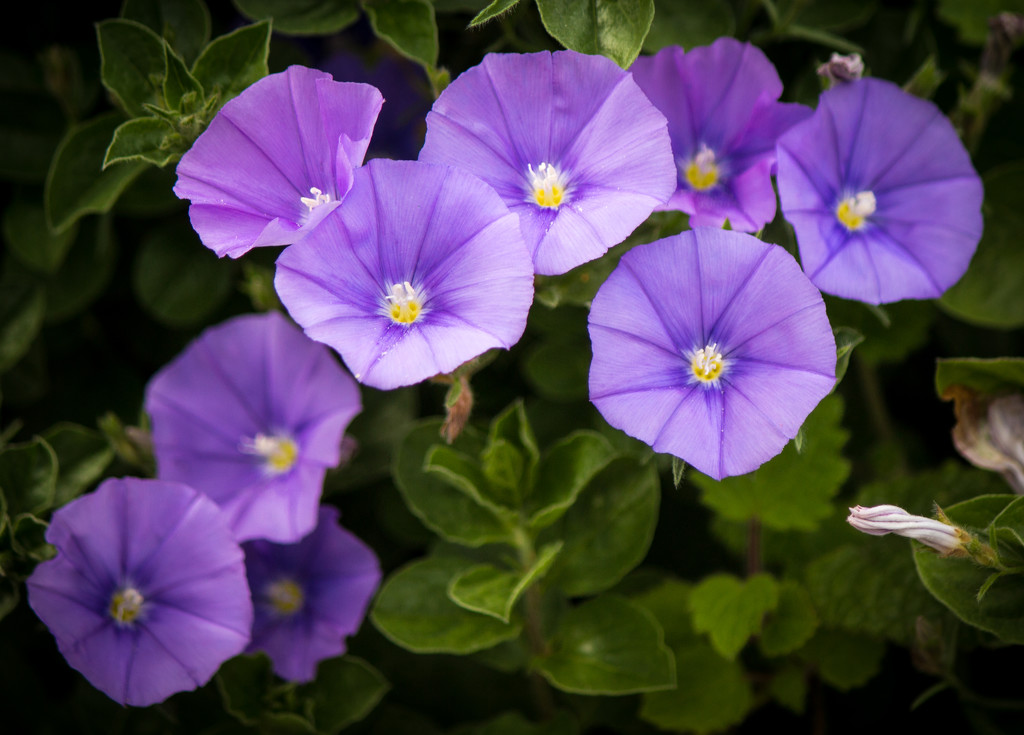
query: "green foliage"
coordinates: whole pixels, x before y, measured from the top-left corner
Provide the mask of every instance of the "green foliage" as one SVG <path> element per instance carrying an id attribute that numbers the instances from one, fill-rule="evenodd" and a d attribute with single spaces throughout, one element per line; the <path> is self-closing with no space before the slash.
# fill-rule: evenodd
<path id="1" fill-rule="evenodd" d="M 97 481 L 114 457 L 113 449 L 100 433 L 72 423 L 63 422 L 53 426 L 41 436 L 53 450 L 58 461 L 59 471 L 56 482 L 53 503 L 54 507 L 60 507 L 76 497 Z"/>
<path id="2" fill-rule="evenodd" d="M 785 655 L 798 649 L 812 637 L 818 625 L 818 618 L 809 594 L 803 586 L 791 581 L 784 581 L 778 587 L 778 606 L 767 615 L 759 641 L 760 649 L 765 656 L 774 657 Z"/>
<path id="3" fill-rule="evenodd" d="M 837 353 L 836 376 L 836 386 L 840 383 L 846 374 L 853 349 L 864 341 L 864 336 L 856 330 L 849 327 L 838 327 L 833 330 L 836 343 Z"/>
<path id="4" fill-rule="evenodd" d="M 45 213 L 41 203 L 17 198 L 5 211 L 3 217 L 3 235 L 10 252 L 26 267 L 36 272 L 45 274 L 52 273 L 60 267 L 78 231 L 73 226 L 61 233 L 52 233 L 46 223 Z"/>
<path id="5" fill-rule="evenodd" d="M 426 0 L 363 0 L 363 6 L 376 35 L 389 43 L 401 54 L 423 65 L 426 69 L 431 70 L 436 66 L 438 53 L 438 35 L 433 6 Z"/>
<path id="6" fill-rule="evenodd" d="M 937 362 L 935 378 L 936 391 L 941 398 L 951 385 L 962 385 L 984 394 L 996 394 L 1009 391 L 1019 391 L 1024 389 L 1024 358 L 954 358 L 944 359 L 940 358 Z"/>
<path id="7" fill-rule="evenodd" d="M 550 719 L 541 723 L 534 723 L 527 721 L 519 712 L 506 712 L 484 723 L 457 728 L 452 735 L 578 735 L 580 728 L 575 719 L 568 713 L 564 711 L 559 711 Z"/>
<path id="8" fill-rule="evenodd" d="M 689 598 L 694 627 L 698 632 L 707 633 L 716 651 L 726 659 L 734 659 L 750 638 L 761 632 L 766 614 L 778 608 L 780 595 L 779 586 L 775 579 L 765 574 L 759 574 L 744 580 L 725 574 L 716 574 L 705 579 L 694 588 Z M 776 630 L 774 644 L 786 639 L 786 632 Z"/>
<path id="9" fill-rule="evenodd" d="M 259 22 L 238 29 L 215 39 L 204 49 L 194 64 L 191 73 L 209 98 L 217 99 L 217 109 L 252 84 L 268 74 L 267 62 L 271 29 L 270 22 Z"/>
<path id="10" fill-rule="evenodd" d="M 0 452 L 0 491 L 6 500 L 7 514 L 12 519 L 23 513 L 38 514 L 47 510 L 52 506 L 56 493 L 57 471 L 58 467 L 56 454 L 46 441 L 38 437 L 28 442 L 7 445 Z"/>
<path id="11" fill-rule="evenodd" d="M 114 19 L 97 23 L 97 34 L 102 63 L 101 69 L 103 84 L 129 116 L 138 117 L 146 114 L 146 103 L 161 106 L 163 80 L 165 75 L 164 40 L 146 26 L 132 20 Z"/>
<path id="12" fill-rule="evenodd" d="M 510 10 L 518 4 L 520 0 L 494 0 L 479 12 L 472 20 L 469 25 L 470 28 L 479 26 L 497 17 Z"/>
<path id="13" fill-rule="evenodd" d="M 736 522 L 757 518 L 767 527 L 779 530 L 795 529 L 812 530 L 833 511 L 831 500 L 850 473 L 850 463 L 841 456 L 848 434 L 840 425 L 844 405 L 838 395 L 832 395 L 824 399 L 805 421 L 803 432 L 805 446 L 800 453 L 791 443 L 777 456 L 749 474 L 716 481 L 696 473 L 690 476 L 701 491 L 701 501 L 725 518 Z"/>
<path id="14" fill-rule="evenodd" d="M 38 183 L 43 181 L 56 148 L 65 131 L 66 119 L 58 100 L 48 91 L 38 72 L 28 60 L 8 50 L 0 49 L 0 179 L 23 183 Z"/>
<path id="15" fill-rule="evenodd" d="M 167 44 L 181 55 L 185 62 L 192 63 L 210 39 L 210 14 L 205 4 L 200 0 L 125 0 L 120 16 L 126 20 L 135 21 L 148 27 L 165 40 Z"/>
<path id="16" fill-rule="evenodd" d="M 567 48 L 583 53 L 605 55 L 624 69 L 628 68 L 638 55 L 654 18 L 655 8 L 653 0 L 592 0 L 583 3 L 572 0 L 536 0 L 545 27 L 550 34 Z"/>
<path id="17" fill-rule="evenodd" d="M 359 0 L 303 0 L 299 2 L 292 0 L 233 0 L 234 4 L 243 15 L 252 20 L 272 20 L 275 32 L 296 35 L 328 35 L 339 32 L 359 19 Z"/>
<path id="18" fill-rule="evenodd" d="M 729 3 L 722 0 L 654 0 L 655 20 L 651 25 L 649 32 L 643 42 L 643 52 L 654 53 L 667 46 L 678 45 L 686 51 L 698 46 L 708 46 L 719 37 L 732 35 L 735 28 L 735 20 L 732 8 Z"/>
<path id="19" fill-rule="evenodd" d="M 0 372 L 7 370 L 25 355 L 40 329 L 45 311 L 45 291 L 35 280 L 23 273 L 22 269 L 9 260 L 4 265 L 4 270 L 0 280 Z"/>
<path id="20" fill-rule="evenodd" d="M 541 549 L 535 561 L 522 573 L 502 570 L 490 565 L 475 566 L 452 578 L 447 594 L 456 604 L 469 610 L 493 616 L 506 623 L 510 622 L 514 605 L 528 588 L 545 576 L 561 549 L 561 543 L 553 543 Z"/>
<path id="21" fill-rule="evenodd" d="M 825 301 L 830 322 L 834 327 L 852 329 L 863 335 L 864 340 L 857 348 L 857 356 L 873 364 L 888 364 L 902 361 L 913 351 L 920 348 L 926 341 L 936 311 L 930 302 L 905 300 L 879 307 L 827 296 Z"/>
<path id="22" fill-rule="evenodd" d="M 162 167 L 179 158 L 182 152 L 174 148 L 174 138 L 180 138 L 168 122 L 155 116 L 130 120 L 122 124 L 115 130 L 113 138 L 106 152 L 103 164 L 105 168 L 110 165 L 122 162 L 147 162 Z"/>
<path id="23" fill-rule="evenodd" d="M 550 643 L 552 652 L 536 662 L 537 670 L 554 686 L 568 692 L 617 695 L 664 689 L 675 685 L 675 668 L 672 654 L 664 644 L 663 632 L 653 616 L 643 608 L 617 596 L 601 596 L 566 612 Z"/>
<path id="24" fill-rule="evenodd" d="M 988 34 L 988 19 L 1002 12 L 1024 13 L 1024 2 L 1020 0 L 973 0 L 969 3 L 958 0 L 938 0 L 938 15 L 945 22 L 955 27 L 961 40 L 978 46 L 984 43 Z"/>
<path id="25" fill-rule="evenodd" d="M 802 657 L 817 668 L 817 672 L 824 681 L 836 688 L 843 691 L 862 686 L 878 673 L 885 650 L 884 644 L 876 639 L 832 630 L 820 629 L 811 641 L 800 652 Z"/>
<path id="26" fill-rule="evenodd" d="M 89 306 L 107 287 L 112 277 L 116 261 L 116 244 L 113 233 L 112 218 L 109 214 L 83 220 L 78 229 L 78 234 L 67 256 L 59 269 L 44 280 L 46 295 L 46 307 L 45 318 L 47 323 L 56 323 L 76 315 Z"/>

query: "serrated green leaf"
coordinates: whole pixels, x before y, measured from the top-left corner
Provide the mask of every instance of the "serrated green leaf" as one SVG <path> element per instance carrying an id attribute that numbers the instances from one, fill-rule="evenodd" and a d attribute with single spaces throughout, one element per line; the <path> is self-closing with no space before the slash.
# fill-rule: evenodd
<path id="1" fill-rule="evenodd" d="M 538 0 L 537 4 L 543 24 L 548 32 L 567 48 L 586 54 L 599 54 L 608 57 L 624 69 L 628 68 L 638 55 L 651 26 L 655 11 L 654 0 L 593 0 L 583 3 L 572 0 Z"/>
<path id="2" fill-rule="evenodd" d="M 564 691 L 592 695 L 616 695 L 659 690 L 674 686 L 676 682 L 674 660 L 671 652 L 664 644 L 663 632 L 653 616 L 643 608 L 618 596 L 601 596 L 570 610 L 562 618 L 558 628 L 550 642 L 551 654 L 536 661 L 536 669 L 554 686 Z"/>
<path id="3" fill-rule="evenodd" d="M 667 46 L 677 45 L 686 50 L 699 46 L 709 45 L 718 38 L 732 35 L 735 29 L 735 18 L 729 3 L 724 0 L 654 0 L 655 15 L 656 21 L 651 24 L 649 32 L 643 42 L 643 50 L 648 53 L 654 53 Z"/>
<path id="4" fill-rule="evenodd" d="M 46 183 L 44 197 L 48 226 L 56 233 L 63 232 L 82 216 L 92 213 L 104 213 L 110 210 L 123 190 L 147 167 L 141 163 L 124 163 L 102 168 L 105 155 L 115 130 L 125 118 L 117 113 L 109 113 L 71 128 L 61 142 L 51 164 Z"/>
<path id="5" fill-rule="evenodd" d="M 556 521 L 573 505 L 579 494 L 614 457 L 615 453 L 609 442 L 596 432 L 580 431 L 567 436 L 546 452 L 539 464 L 533 490 L 523 509 L 531 529 L 535 531 L 545 528 Z"/>
<path id="6" fill-rule="evenodd" d="M 11 519 L 24 513 L 39 514 L 49 509 L 52 505 L 55 496 L 57 472 L 57 458 L 53 450 L 43 439 L 38 437 L 28 442 L 7 445 L 0 452 L 0 490 L 7 501 L 7 513 Z"/>
<path id="7" fill-rule="evenodd" d="M 89 218 L 81 223 L 76 239 L 60 268 L 45 280 L 46 303 L 45 320 L 51 324 L 65 320 L 85 309 L 105 290 L 113 275 L 116 263 L 117 248 L 113 233 L 112 215 Z"/>
<path id="8" fill-rule="evenodd" d="M 990 359 L 978 358 L 941 358 L 937 360 L 935 380 L 936 392 L 941 398 L 951 385 L 963 385 L 980 393 L 993 395 L 1003 392 L 1024 390 L 1024 358 L 1007 357 Z"/>
<path id="9" fill-rule="evenodd" d="M 510 10 L 517 5 L 520 0 L 494 0 L 490 4 L 478 13 L 471 21 L 467 27 L 473 28 L 481 25 L 497 17 Z"/>
<path id="10" fill-rule="evenodd" d="M 114 457 L 113 449 L 101 433 L 73 423 L 63 422 L 53 426 L 42 435 L 44 440 L 51 446 L 57 457 L 59 470 L 55 488 L 54 507 L 62 506 L 83 492 L 98 479 Z"/>
<path id="11" fill-rule="evenodd" d="M 59 234 L 52 233 L 47 225 L 44 209 L 41 202 L 19 198 L 14 200 L 4 212 L 3 223 L 3 235 L 11 253 L 27 268 L 40 273 L 52 273 L 60 266 L 77 233 L 76 229 L 72 227 Z"/>
<path id="12" fill-rule="evenodd" d="M 370 617 L 375 626 L 389 639 L 406 649 L 420 653 L 443 653 L 464 654 L 485 649 L 518 636 L 522 627 L 517 624 L 507 624 L 493 617 L 469 611 L 459 606 L 448 597 L 447 591 L 453 578 L 463 573 L 472 564 L 466 560 L 438 557 L 431 557 L 410 563 L 390 575 L 379 591 Z"/>
<path id="13" fill-rule="evenodd" d="M 729 520 L 742 522 L 756 517 L 767 527 L 779 530 L 799 529 L 807 531 L 812 530 L 833 511 L 831 500 L 850 473 L 850 463 L 841 454 L 849 434 L 839 424 L 843 413 L 842 399 L 834 394 L 823 400 L 804 422 L 805 448 L 800 454 L 792 444 L 787 445 L 780 454 L 751 473 L 716 481 L 702 474 L 694 473 L 691 478 L 701 491 L 701 502 Z"/>
<path id="14" fill-rule="evenodd" d="M 292 35 L 329 35 L 339 32 L 357 21 L 360 15 L 360 8 L 358 0 L 233 0 L 234 4 L 242 14 L 251 20 L 272 20 L 275 32 Z"/>
<path id="15" fill-rule="evenodd" d="M 210 32 L 210 14 L 202 0 L 125 0 L 121 13 L 122 18 L 135 21 L 148 27 L 163 38 L 186 62 L 192 63 L 209 40 Z"/>
<path id="16" fill-rule="evenodd" d="M 644 694 L 639 717 L 665 731 L 707 733 L 724 731 L 741 722 L 753 705 L 753 695 L 743 667 L 737 662 L 725 659 L 705 642 L 674 647 L 677 672 L 677 686 L 671 690 Z"/>
<path id="17" fill-rule="evenodd" d="M 761 574 L 742 580 L 727 574 L 716 574 L 700 582 L 691 592 L 690 603 L 694 627 L 698 632 L 707 633 L 715 649 L 725 658 L 734 659 L 750 638 L 761 631 L 766 614 L 776 609 L 779 603 L 779 585 L 770 575 Z"/>
<path id="18" fill-rule="evenodd" d="M 525 591 L 544 576 L 550 568 L 561 548 L 561 544 L 555 543 L 542 548 L 533 564 L 524 572 L 505 571 L 488 564 L 472 567 L 453 578 L 448 590 L 449 597 L 458 605 L 472 611 L 492 616 L 509 623 L 514 605 Z"/>
<path id="19" fill-rule="evenodd" d="M 153 318 L 169 326 L 182 327 L 196 324 L 207 318 L 228 296 L 232 286 L 235 267 L 231 261 L 218 259 L 212 252 L 202 246 L 193 230 L 180 221 L 170 225 L 165 225 L 144 236 L 132 268 L 132 287 L 138 301 Z"/>
<path id="20" fill-rule="evenodd" d="M 809 594 L 803 586 L 791 581 L 783 581 L 779 587 L 778 607 L 767 615 L 759 641 L 760 649 L 765 656 L 772 657 L 782 656 L 798 649 L 812 637 L 818 625 L 817 615 Z"/>
<path id="21" fill-rule="evenodd" d="M 101 72 L 103 84 L 119 103 L 124 110 L 134 117 L 141 117 L 147 114 L 143 105 L 147 103 L 163 106 L 162 91 L 165 74 L 164 40 L 148 27 L 135 21 L 119 19 L 110 19 L 98 23 L 96 27 L 101 60 Z"/>
<path id="22" fill-rule="evenodd" d="M 147 162 L 162 167 L 182 156 L 181 136 L 166 121 L 153 117 L 147 117 L 126 121 L 115 130 L 112 141 L 106 152 L 103 164 L 104 168 L 124 162 Z"/>
<path id="23" fill-rule="evenodd" d="M 569 596 L 596 594 L 612 586 L 643 560 L 650 545 L 657 521 L 660 496 L 660 482 L 652 464 L 642 465 L 631 459 L 622 458 L 612 462 L 594 478 L 559 522 L 546 529 L 539 537 L 543 544 L 562 539 L 565 544 L 550 574 L 550 579 Z"/>
<path id="24" fill-rule="evenodd" d="M 364 660 L 353 656 L 344 656 L 323 661 L 318 665 L 316 678 L 311 683 L 298 687 L 297 694 L 311 702 L 312 718 L 318 733 L 335 733 L 351 724 L 361 720 L 375 707 L 389 689 L 389 684 L 382 674 Z"/>
<path id="25" fill-rule="evenodd" d="M 839 326 L 833 330 L 837 351 L 836 378 L 835 387 L 841 382 L 847 371 L 852 351 L 855 347 L 864 341 L 864 335 L 852 328 Z"/>
<path id="26" fill-rule="evenodd" d="M 846 691 L 864 685 L 879 672 L 885 649 L 884 643 L 876 639 L 840 631 L 819 630 L 811 641 L 800 652 L 801 657 L 815 665 L 822 680 L 841 691 Z"/>
<path id="27" fill-rule="evenodd" d="M 363 7 L 377 36 L 391 44 L 398 52 L 430 69 L 436 67 L 438 52 L 438 35 L 433 6 L 425 0 L 363 0 Z"/>
<path id="28" fill-rule="evenodd" d="M 0 281 L 0 372 L 8 370 L 27 353 L 33 341 L 41 328 L 45 311 L 45 291 L 37 281 L 26 273 L 8 258 Z"/>
<path id="29" fill-rule="evenodd" d="M 440 443 L 441 420 L 431 419 L 414 426 L 396 449 L 393 470 L 395 481 L 410 510 L 428 527 L 448 540 L 468 546 L 477 546 L 494 542 L 513 542 L 509 530 L 495 513 L 437 476 L 424 471 L 424 461 L 429 450 Z M 453 449 L 475 457 L 482 449 L 482 439 L 468 426 L 451 445 Z"/>
<path id="30" fill-rule="evenodd" d="M 252 84 L 268 74 L 267 62 L 271 29 L 270 22 L 262 21 L 239 29 L 214 39 L 202 52 L 192 68 L 192 75 L 205 91 L 207 97 L 218 96 L 218 108 Z"/>

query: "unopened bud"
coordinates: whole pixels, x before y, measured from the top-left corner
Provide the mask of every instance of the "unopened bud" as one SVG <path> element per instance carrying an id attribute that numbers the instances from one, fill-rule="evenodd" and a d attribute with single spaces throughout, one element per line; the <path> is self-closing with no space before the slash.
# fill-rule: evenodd
<path id="1" fill-rule="evenodd" d="M 829 61 L 818 67 L 817 74 L 827 80 L 830 88 L 838 84 L 853 81 L 862 77 L 864 70 L 864 64 L 860 55 L 855 53 L 844 56 L 834 52 Z"/>
<path id="2" fill-rule="evenodd" d="M 890 505 L 881 505 L 872 507 L 857 506 L 850 509 L 850 514 L 847 520 L 857 530 L 872 535 L 886 535 L 892 533 L 919 541 L 937 551 L 943 556 L 967 556 L 967 550 L 965 544 L 973 539 L 971 534 L 965 530 L 939 520 L 911 514 L 898 506 Z"/>

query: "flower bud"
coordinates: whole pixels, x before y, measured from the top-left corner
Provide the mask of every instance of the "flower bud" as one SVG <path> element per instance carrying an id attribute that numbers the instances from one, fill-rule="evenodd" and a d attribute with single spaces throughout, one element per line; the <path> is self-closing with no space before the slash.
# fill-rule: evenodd
<path id="1" fill-rule="evenodd" d="M 862 78 L 864 70 L 864 64 L 860 55 L 855 53 L 844 56 L 834 52 L 829 61 L 819 66 L 816 73 L 826 80 L 830 88 L 842 83 Z"/>
<path id="2" fill-rule="evenodd" d="M 973 539 L 969 532 L 945 522 L 921 516 L 913 515 L 898 506 L 890 505 L 880 505 L 872 507 L 857 506 L 850 509 L 848 523 L 858 530 L 871 535 L 885 535 L 891 533 L 917 540 L 939 552 L 943 556 L 967 556 L 967 550 L 965 544 Z"/>

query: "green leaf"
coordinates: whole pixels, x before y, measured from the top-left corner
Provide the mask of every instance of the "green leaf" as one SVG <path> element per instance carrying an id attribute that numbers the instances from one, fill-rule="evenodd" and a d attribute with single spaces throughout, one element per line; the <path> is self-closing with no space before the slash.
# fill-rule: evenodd
<path id="1" fill-rule="evenodd" d="M 521 399 L 512 403 L 493 419 L 490 425 L 488 435 L 488 445 L 503 439 L 523 449 L 526 454 L 526 458 L 531 476 L 535 465 L 540 455 L 535 436 L 527 416 L 524 405 Z"/>
<path id="2" fill-rule="evenodd" d="M 111 215 L 90 218 L 82 222 L 74 243 L 60 268 L 45 281 L 46 299 L 46 323 L 57 323 L 77 314 L 91 304 L 106 288 L 115 270 L 117 250 L 117 245 L 113 235 L 113 224 Z"/>
<path id="3" fill-rule="evenodd" d="M 550 525 L 563 515 L 575 502 L 579 494 L 614 457 L 615 453 L 609 441 L 596 432 L 578 431 L 561 440 L 544 455 L 537 468 L 537 476 L 533 490 L 523 510 L 531 529 L 537 531 Z"/>
<path id="4" fill-rule="evenodd" d="M 207 98 L 218 95 L 218 108 L 252 84 L 268 74 L 267 62 L 271 29 L 270 22 L 264 21 L 243 27 L 215 39 L 204 49 L 192 68 L 192 75 L 205 91 Z"/>
<path id="5" fill-rule="evenodd" d="M 35 184 L 43 181 L 58 144 L 65 132 L 66 122 L 65 112 L 51 92 L 45 86 L 37 71 L 36 65 L 12 53 L 1 53 L 0 58 L 0 179 Z"/>
<path id="6" fill-rule="evenodd" d="M 335 733 L 351 724 L 361 720 L 375 707 L 389 689 L 389 684 L 382 674 L 364 660 L 353 656 L 344 656 L 322 661 L 317 668 L 316 678 L 310 683 L 298 688 L 297 693 L 312 703 L 312 718 L 318 733 Z"/>
<path id="7" fill-rule="evenodd" d="M 841 382 L 847 371 L 852 351 L 855 347 L 864 341 L 864 335 L 852 328 L 839 326 L 833 330 L 837 351 L 836 378 L 836 387 Z"/>
<path id="8" fill-rule="evenodd" d="M 769 683 L 768 692 L 772 699 L 796 714 L 803 714 L 807 697 L 808 681 L 808 674 L 801 665 L 788 665 L 774 673 Z"/>
<path id="9" fill-rule="evenodd" d="M 181 137 L 167 121 L 152 117 L 147 117 L 126 121 L 115 130 L 112 141 L 106 152 L 103 164 L 104 169 L 112 165 L 124 162 L 146 162 L 161 167 L 180 158 L 183 152 L 180 145 Z"/>
<path id="10" fill-rule="evenodd" d="M 122 18 L 139 22 L 156 32 L 188 63 L 192 63 L 209 40 L 210 32 L 210 14 L 202 0 L 125 0 L 121 13 Z"/>
<path id="11" fill-rule="evenodd" d="M 329 35 L 339 32 L 359 19 L 360 13 L 358 0 L 233 0 L 234 4 L 242 14 L 251 20 L 272 20 L 275 32 L 292 35 Z"/>
<path id="12" fill-rule="evenodd" d="M 564 691 L 592 695 L 618 695 L 665 689 L 675 685 L 676 678 L 673 654 L 664 644 L 663 632 L 652 615 L 643 608 L 620 597 L 608 595 L 596 598 L 568 611 L 562 618 L 558 628 L 550 642 L 551 654 L 536 661 L 536 668 L 552 685 Z"/>
<path id="13" fill-rule="evenodd" d="M 104 213 L 110 210 L 123 190 L 147 167 L 141 163 L 125 163 L 103 168 L 103 161 L 114 132 L 124 119 L 119 113 L 109 113 L 71 128 L 60 144 L 52 162 L 47 178 L 44 197 L 48 224 L 53 232 L 63 232 L 84 215 L 92 213 Z"/>
<path id="14" fill-rule="evenodd" d="M 667 46 L 677 45 L 687 50 L 695 47 L 708 45 L 718 38 L 733 35 L 735 28 L 735 19 L 731 6 L 724 0 L 654 0 L 656 22 L 652 23 L 643 44 L 643 50 L 648 53 L 654 53 Z"/>
<path id="15" fill-rule="evenodd" d="M 616 62 L 622 69 L 627 69 L 638 55 L 652 23 L 655 11 L 654 0 L 590 0 L 584 3 L 573 0 L 538 0 L 537 4 L 543 24 L 548 32 L 567 48 L 583 53 L 604 55 Z"/>
<path id="16" fill-rule="evenodd" d="M 438 557 L 431 557 L 410 563 L 390 575 L 379 591 L 370 617 L 375 626 L 388 638 L 399 646 L 418 653 L 443 653 L 464 654 L 485 649 L 518 636 L 522 627 L 517 624 L 508 624 L 488 615 L 479 614 L 460 607 L 448 597 L 447 591 L 453 579 L 464 572 L 469 565 L 466 560 Z"/>
<path id="17" fill-rule="evenodd" d="M 135 21 L 118 19 L 110 19 L 98 23 L 96 27 L 101 58 L 101 71 L 103 83 L 124 110 L 134 117 L 146 116 L 145 103 L 163 106 L 162 90 L 165 73 L 164 41 L 148 27 Z"/>
<path id="18" fill-rule="evenodd" d="M 398 52 L 430 69 L 436 67 L 438 52 L 438 35 L 433 6 L 425 0 L 363 0 L 363 7 L 377 36 L 391 44 Z"/>
<path id="19" fill-rule="evenodd" d="M 77 233 L 76 229 L 72 227 L 59 234 L 52 233 L 47 225 L 44 209 L 41 202 L 18 198 L 12 202 L 4 213 L 3 224 L 3 236 L 12 254 L 29 269 L 41 273 L 52 273 L 60 266 Z"/>
<path id="20" fill-rule="evenodd" d="M 481 25 L 511 10 L 521 0 L 494 0 L 490 4 L 478 13 L 471 21 L 468 26 L 470 29 Z"/>
<path id="21" fill-rule="evenodd" d="M 778 607 L 768 614 L 759 641 L 760 649 L 765 656 L 772 657 L 782 656 L 798 649 L 812 637 L 818 625 L 817 615 L 809 594 L 804 587 L 795 582 L 786 580 L 779 585 Z"/>
<path id="22" fill-rule="evenodd" d="M 1024 227 L 1024 160 L 1018 160 L 995 168 L 987 172 L 983 178 L 985 197 L 984 203 L 985 225 L 981 240 L 965 275 L 940 298 L 939 303 L 944 310 L 965 321 L 987 327 L 1008 329 L 1024 325 L 1024 301 L 1019 297 L 1024 285 L 1024 248 L 1020 248 L 1020 233 Z"/>
<path id="23" fill-rule="evenodd" d="M 16 444 L 9 444 L 0 451 L 0 489 L 6 500 L 8 517 L 14 518 L 23 513 L 39 514 L 51 508 L 55 496 L 57 472 L 57 457 L 53 450 L 43 439 L 36 437 L 32 441 Z"/>
<path id="24" fill-rule="evenodd" d="M 428 527 L 448 540 L 468 546 L 478 546 L 493 542 L 513 542 L 510 531 L 494 511 L 480 504 L 471 497 L 439 477 L 424 470 L 425 457 L 432 447 L 440 444 L 441 420 L 433 419 L 415 425 L 395 451 L 393 474 L 396 483 L 409 508 Z M 470 456 L 478 455 L 482 448 L 482 441 L 477 433 L 468 426 L 452 444 L 452 449 Z"/>
<path id="25" fill-rule="evenodd" d="M 482 507 L 487 509 L 508 528 L 511 529 L 516 520 L 515 511 L 501 504 L 500 494 L 494 492 L 478 463 L 472 458 L 445 445 L 436 445 L 428 451 L 424 464 L 425 471 L 443 480 Z"/>
<path id="26" fill-rule="evenodd" d="M 630 598 L 633 602 L 642 606 L 654 615 L 663 629 L 665 637 L 666 644 L 676 650 L 685 645 L 697 644 L 706 645 L 703 638 L 697 634 L 693 627 L 691 616 L 685 613 L 690 609 L 689 599 L 693 588 L 693 584 L 671 577 L 664 579 L 658 584 Z"/>
<path id="27" fill-rule="evenodd" d="M 959 36 L 964 42 L 979 45 L 984 44 L 988 34 L 988 19 L 1002 12 L 1024 13 L 1024 0 L 973 0 L 967 3 L 960 0 L 939 0 L 937 12 L 942 20 L 957 29 Z"/>
<path id="28" fill-rule="evenodd" d="M 229 295 L 233 283 L 234 267 L 233 262 L 218 259 L 213 253 L 201 245 L 195 232 L 180 222 L 160 227 L 144 236 L 132 268 L 132 286 L 139 303 L 152 317 L 169 326 L 182 327 L 200 323 L 211 315 Z"/>
<path id="29" fill-rule="evenodd" d="M 753 695 L 743 667 L 737 662 L 725 659 L 705 642 L 674 647 L 678 681 L 675 689 L 645 694 L 639 715 L 642 720 L 668 731 L 706 733 L 727 731 L 731 726 L 739 724 L 754 704 Z"/>
<path id="30" fill-rule="evenodd" d="M 687 465 L 686 465 L 685 461 L 677 457 L 673 456 L 671 465 L 674 488 L 678 490 L 683 482 Z"/>
<path id="31" fill-rule="evenodd" d="M 833 511 L 831 500 L 850 473 L 850 464 L 841 454 L 849 434 L 840 425 L 843 409 L 842 398 L 833 394 L 822 401 L 804 423 L 805 448 L 800 454 L 792 444 L 786 446 L 780 454 L 751 473 L 718 481 L 697 473 L 690 476 L 701 491 L 701 502 L 729 520 L 742 522 L 756 517 L 767 527 L 779 530 L 812 530 Z"/>
<path id="32" fill-rule="evenodd" d="M 544 576 L 550 568 L 561 548 L 560 542 L 543 547 L 533 564 L 524 572 L 505 571 L 488 564 L 474 566 L 453 578 L 448 591 L 449 597 L 460 606 L 472 611 L 492 616 L 509 623 L 514 605 L 525 591 Z"/>
<path id="33" fill-rule="evenodd" d="M 273 680 L 270 658 L 265 653 L 260 652 L 250 655 L 240 655 L 230 659 L 222 664 L 215 677 L 226 711 L 242 723 L 253 725 L 257 724 L 264 707 L 264 698 Z"/>
<path id="34" fill-rule="evenodd" d="M 45 561 L 53 558 L 56 554 L 56 549 L 45 541 L 45 534 L 48 524 L 31 513 L 23 513 L 10 518 L 10 536 L 12 550 L 21 557 L 37 562 Z"/>
<path id="35" fill-rule="evenodd" d="M 819 675 L 825 682 L 842 691 L 862 686 L 877 674 L 880 669 L 885 647 L 884 643 L 878 640 L 844 632 L 828 630 L 820 630 L 801 652 L 801 657 L 815 664 Z"/>
<path id="36" fill-rule="evenodd" d="M 850 30 L 863 25 L 870 19 L 877 9 L 877 2 L 872 0 L 779 0 L 777 7 L 780 15 L 787 16 L 787 23 L 797 19 L 801 25 L 809 28 L 840 32 Z"/>
<path id="37" fill-rule="evenodd" d="M 13 579 L 6 577 L 0 577 L 0 622 L 8 614 L 16 608 L 20 600 L 19 585 Z"/>
<path id="38" fill-rule="evenodd" d="M 484 475 L 494 497 L 509 507 L 518 508 L 521 503 L 526 468 L 523 453 L 512 443 L 502 439 L 489 444 L 481 456 Z"/>
<path id="39" fill-rule="evenodd" d="M 642 561 L 650 545 L 657 522 L 660 497 L 660 482 L 653 464 L 642 465 L 631 459 L 616 459 L 595 477 L 560 521 L 544 531 L 540 538 L 543 544 L 562 539 L 565 544 L 550 574 L 551 581 L 569 596 L 591 595 L 608 589 Z"/>
<path id="40" fill-rule="evenodd" d="M 571 335 L 559 335 L 555 338 L 545 339 L 531 349 L 525 356 L 522 364 L 524 376 L 540 395 L 550 400 L 562 402 L 587 400 L 589 394 L 588 379 L 591 360 L 591 350 L 589 341 L 586 337 L 586 332 L 582 331 Z"/>
<path id="41" fill-rule="evenodd" d="M 165 53 L 166 74 L 163 86 L 163 96 L 167 110 L 189 113 L 196 107 L 204 95 L 204 90 L 197 80 L 193 77 L 185 63 L 169 46 L 165 45 L 164 49 Z M 192 100 L 190 105 L 187 100 Z"/>
<path id="42" fill-rule="evenodd" d="M 750 638 L 761 631 L 765 615 L 779 607 L 779 585 L 770 575 L 761 574 L 742 580 L 727 574 L 716 574 L 700 582 L 693 590 L 690 596 L 690 604 L 695 630 L 709 634 L 712 645 L 725 658 L 734 659 Z"/>
<path id="43" fill-rule="evenodd" d="M 8 258 L 0 281 L 0 372 L 8 370 L 24 356 L 41 328 L 45 311 L 45 292 L 35 279 L 27 275 Z"/>
<path id="44" fill-rule="evenodd" d="M 951 385 L 962 385 L 984 394 L 998 394 L 1003 392 L 1024 390 L 1024 358 L 1007 357 L 994 359 L 972 358 L 938 358 L 935 379 L 936 393 L 942 398 Z"/>
<path id="45" fill-rule="evenodd" d="M 936 310 L 930 301 L 918 301 L 908 300 L 885 305 L 885 310 L 875 306 L 828 296 L 825 300 L 830 324 L 843 325 L 862 334 L 865 340 L 857 347 L 858 359 L 863 359 L 873 364 L 889 364 L 902 362 L 909 354 L 918 349 L 927 342 Z"/>
<path id="46" fill-rule="evenodd" d="M 564 710 L 559 710 L 554 716 L 540 723 L 529 722 L 518 712 L 506 712 L 484 723 L 456 728 L 451 735 L 578 735 L 580 728 L 574 717 Z"/>
<path id="47" fill-rule="evenodd" d="M 59 472 L 55 487 L 54 506 L 59 508 L 82 493 L 98 479 L 114 457 L 113 449 L 100 433 L 76 424 L 64 422 L 55 425 L 46 431 L 42 436 L 54 451 L 58 460 Z"/>

